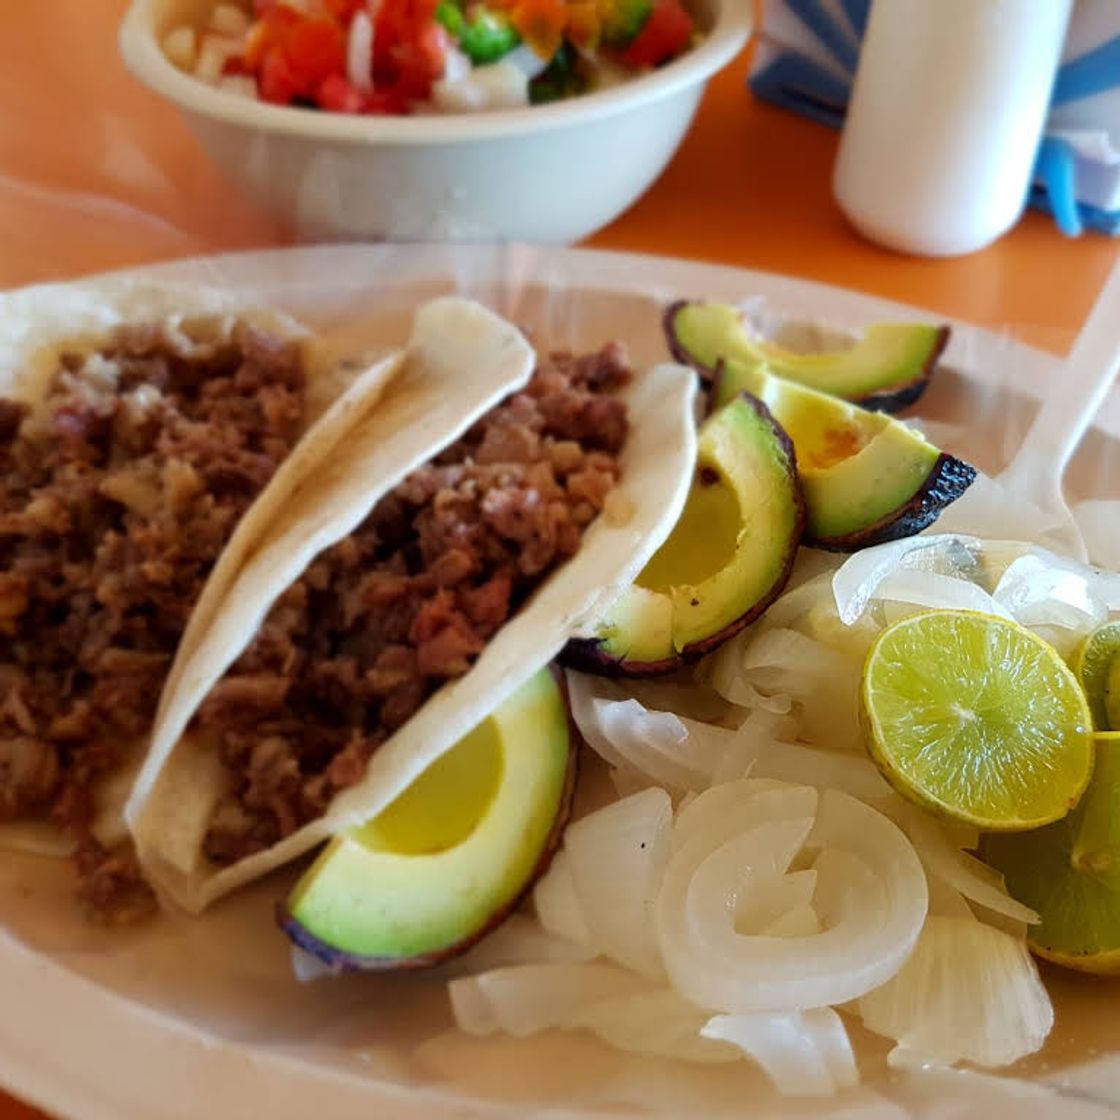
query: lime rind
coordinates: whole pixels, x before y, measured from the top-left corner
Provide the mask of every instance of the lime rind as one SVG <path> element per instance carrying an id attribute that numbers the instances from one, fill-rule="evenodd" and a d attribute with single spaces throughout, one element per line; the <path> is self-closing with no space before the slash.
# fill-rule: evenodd
<path id="1" fill-rule="evenodd" d="M 1003 874 L 1011 896 L 1038 911 L 1041 921 L 1028 932 L 1029 947 L 1040 956 L 1062 966 L 1099 974 L 1120 974 L 1120 732 L 1095 735 L 1096 762 L 1092 781 L 1077 808 L 1066 819 L 1032 832 L 986 836 L 983 851 L 985 859 Z"/>
<path id="2" fill-rule="evenodd" d="M 1120 707 L 1120 696 L 1113 695 L 1120 678 L 1120 621 L 1113 621 L 1098 627 L 1088 635 L 1075 652 L 1071 660 L 1072 667 L 1085 692 L 1092 716 L 1094 728 L 1099 731 L 1114 730 L 1120 721 L 1114 718 L 1118 713 L 1114 710 Z M 1110 703 L 1114 711 L 1110 713 Z"/>
<path id="3" fill-rule="evenodd" d="M 1019 831 L 1040 827 L 1067 815 L 1089 782 L 1093 758 L 1088 704 L 1075 676 L 1054 649 L 1032 632 L 1008 620 L 972 611 L 931 611 L 903 619 L 883 631 L 867 657 L 861 688 L 861 718 L 868 750 L 885 777 L 900 794 L 929 810 L 987 831 Z"/>

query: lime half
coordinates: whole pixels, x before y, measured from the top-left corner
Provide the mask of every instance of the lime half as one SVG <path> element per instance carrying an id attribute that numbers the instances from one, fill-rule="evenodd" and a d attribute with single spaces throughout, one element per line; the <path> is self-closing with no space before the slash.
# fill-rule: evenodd
<path id="1" fill-rule="evenodd" d="M 1095 727 L 1098 731 L 1120 730 L 1120 621 L 1103 624 L 1090 633 L 1074 653 L 1072 667 L 1086 694 Z"/>
<path id="2" fill-rule="evenodd" d="M 1063 820 L 1036 831 L 1016 835 L 1004 834 L 985 838 L 984 858 L 1004 874 L 1010 895 L 1039 912 L 1041 922 L 1028 931 L 1029 944 L 1036 953 L 1061 965 L 1095 973 L 1120 973 L 1120 733 L 1098 735 L 1093 779 L 1077 808 Z"/>
<path id="3" fill-rule="evenodd" d="M 1075 676 L 1052 647 L 1023 627 L 1004 619 L 968 611 L 932 611 L 903 619 L 883 631 L 867 655 L 861 687 L 861 715 L 868 750 L 888 781 L 903 795 L 929 809 L 984 830 L 1014 831 L 1035 828 L 1066 816 L 1089 782 L 1093 759 L 1090 711 Z"/>

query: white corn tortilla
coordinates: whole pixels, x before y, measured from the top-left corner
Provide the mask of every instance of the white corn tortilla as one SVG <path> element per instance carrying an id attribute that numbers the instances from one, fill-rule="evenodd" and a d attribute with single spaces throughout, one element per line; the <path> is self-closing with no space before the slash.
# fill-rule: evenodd
<path id="1" fill-rule="evenodd" d="M 187 324 L 193 337 L 219 337 L 241 320 L 279 337 L 301 342 L 307 382 L 307 431 L 241 520 L 209 578 L 180 644 L 180 654 L 198 638 L 264 526 L 274 519 L 283 500 L 375 404 L 391 378 L 400 370 L 401 356 L 396 353 L 371 364 L 340 359 L 300 323 L 279 311 L 255 305 L 227 290 L 180 285 L 158 285 L 111 277 L 82 282 L 38 285 L 0 294 L 0 395 L 27 402 L 34 409 L 41 404 L 62 352 L 87 354 L 107 344 L 116 328 L 127 324 L 162 323 L 172 327 Z M 55 826 L 41 820 L 0 823 L 0 848 L 63 858 L 73 850 L 73 841 Z M 121 813 L 129 784 L 110 777 L 97 792 L 99 807 L 94 833 L 105 844 L 124 837 Z M 132 755 L 142 754 L 145 743 L 130 744 Z M 163 695 L 167 695 L 178 663 L 176 659 Z"/>
<path id="2" fill-rule="evenodd" d="M 195 914 L 223 895 L 314 848 L 329 836 L 372 818 L 528 678 L 556 656 L 572 633 L 600 614 L 631 583 L 677 522 L 689 489 L 697 449 L 693 415 L 696 375 L 682 366 L 663 364 L 638 377 L 627 393 L 632 430 L 621 458 L 622 477 L 606 511 L 587 531 L 579 553 L 559 569 L 489 643 L 467 674 L 439 690 L 408 722 L 374 752 L 364 780 L 337 796 L 327 813 L 270 848 L 223 868 L 209 863 L 202 847 L 209 820 L 229 781 L 211 740 L 186 728 L 215 683 L 251 642 L 273 603 L 319 553 L 356 528 L 380 498 L 416 467 L 424 464 L 509 391 L 508 381 L 489 367 L 464 364 L 458 330 L 446 323 L 418 349 L 415 336 L 402 375 L 388 390 L 381 405 L 286 506 L 284 518 L 267 533 L 223 601 L 219 617 L 192 650 L 154 732 L 151 750 L 126 812 L 141 864 L 161 896 Z M 457 390 L 450 397 L 441 390 L 454 366 L 460 370 Z M 476 380 L 495 389 L 488 397 L 477 391 Z M 427 325 L 418 318 L 416 336 L 423 341 Z"/>

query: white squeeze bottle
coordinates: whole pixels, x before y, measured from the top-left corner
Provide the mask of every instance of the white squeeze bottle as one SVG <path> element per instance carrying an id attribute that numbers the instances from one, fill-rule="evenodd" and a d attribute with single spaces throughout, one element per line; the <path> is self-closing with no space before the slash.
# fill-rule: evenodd
<path id="1" fill-rule="evenodd" d="M 882 245 L 914 254 L 948 256 L 972 252 L 1004 234 L 1022 213 L 1073 0 L 873 0 L 834 173 L 833 192 L 842 212 L 861 233 Z"/>

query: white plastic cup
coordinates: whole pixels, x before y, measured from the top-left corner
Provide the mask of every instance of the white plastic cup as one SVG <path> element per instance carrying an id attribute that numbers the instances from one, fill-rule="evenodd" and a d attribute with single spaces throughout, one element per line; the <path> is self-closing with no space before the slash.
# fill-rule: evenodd
<path id="1" fill-rule="evenodd" d="M 833 194 L 844 215 L 864 236 L 889 248 L 925 256 L 953 256 L 971 252 L 993 242 L 1016 222 L 1024 205 L 1073 0 L 873 0 L 834 173 Z"/>

